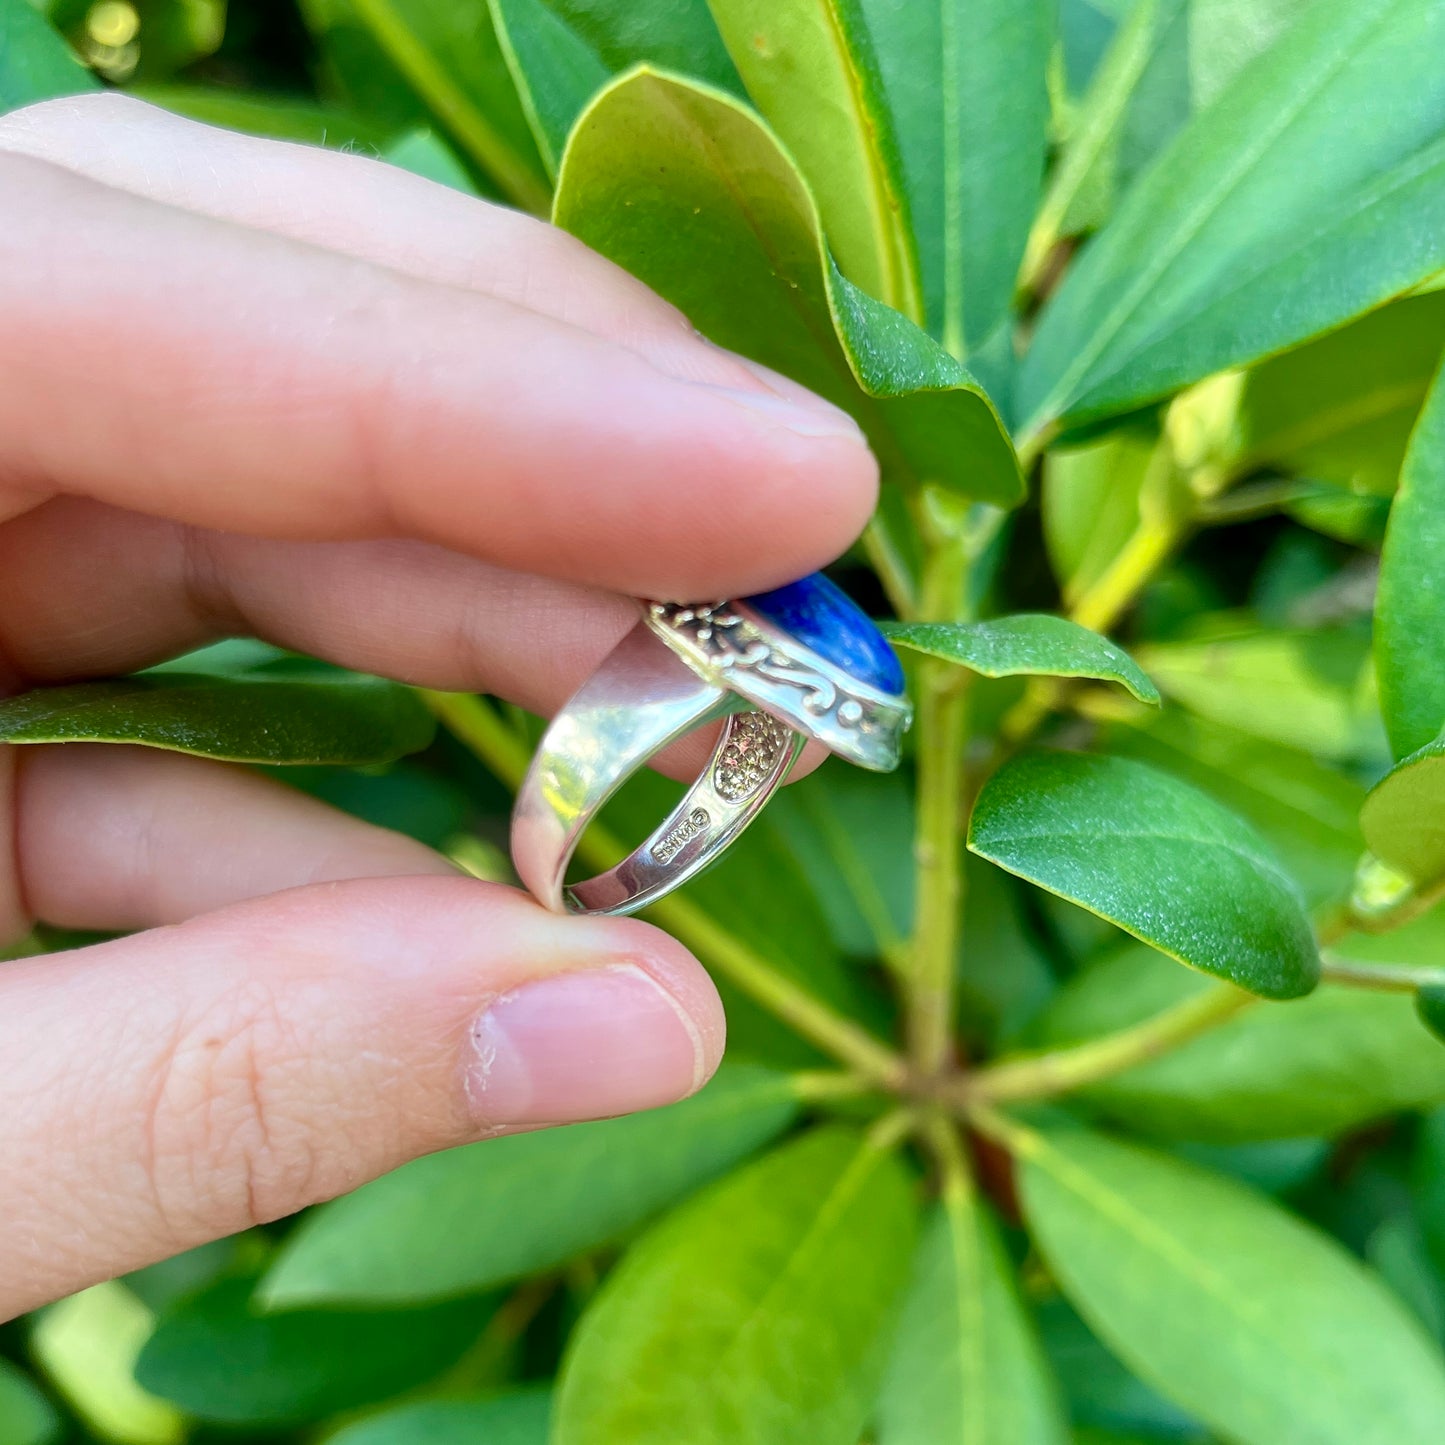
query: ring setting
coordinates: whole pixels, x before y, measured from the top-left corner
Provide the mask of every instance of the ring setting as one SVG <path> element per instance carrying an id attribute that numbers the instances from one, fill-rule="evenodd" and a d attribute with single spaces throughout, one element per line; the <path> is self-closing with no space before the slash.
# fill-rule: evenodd
<path id="1" fill-rule="evenodd" d="M 902 735 L 912 719 L 901 664 L 881 632 L 839 588 L 820 573 L 752 597 L 698 603 L 646 602 L 643 618 L 561 710 L 545 732 L 517 798 L 512 827 L 512 855 L 521 879 L 540 901 L 558 911 L 625 915 L 655 901 L 714 861 L 761 811 L 809 739 L 861 767 L 886 772 L 898 766 Z M 610 795 L 657 753 L 697 728 L 720 719 L 724 725 L 706 766 L 670 814 L 635 852 L 606 872 L 569 887 L 564 874 L 582 834 Z"/>

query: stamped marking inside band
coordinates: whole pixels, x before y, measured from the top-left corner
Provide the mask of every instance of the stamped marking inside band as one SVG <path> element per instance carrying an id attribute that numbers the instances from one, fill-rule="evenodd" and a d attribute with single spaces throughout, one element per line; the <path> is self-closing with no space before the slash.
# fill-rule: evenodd
<path id="1" fill-rule="evenodd" d="M 693 810 L 652 846 L 651 851 L 654 858 L 663 863 L 671 861 L 686 844 L 701 833 L 711 821 L 709 813 L 700 807 Z"/>

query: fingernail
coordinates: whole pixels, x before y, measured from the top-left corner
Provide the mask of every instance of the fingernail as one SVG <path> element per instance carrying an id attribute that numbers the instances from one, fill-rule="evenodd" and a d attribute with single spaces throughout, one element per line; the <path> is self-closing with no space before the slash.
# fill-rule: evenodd
<path id="1" fill-rule="evenodd" d="M 766 414 L 791 431 L 807 437 L 828 437 L 843 438 L 866 445 L 863 433 L 851 416 L 824 400 L 808 393 L 806 402 L 774 392 L 712 385 L 708 389 L 752 411 Z"/>
<path id="2" fill-rule="evenodd" d="M 495 998 L 473 1027 L 466 1079 L 468 1098 L 480 1126 L 571 1122 L 609 1117 L 672 1102 L 693 1093 L 705 1080 L 705 1060 L 700 1032 L 681 1004 L 644 969 L 630 962 L 541 978 Z"/>

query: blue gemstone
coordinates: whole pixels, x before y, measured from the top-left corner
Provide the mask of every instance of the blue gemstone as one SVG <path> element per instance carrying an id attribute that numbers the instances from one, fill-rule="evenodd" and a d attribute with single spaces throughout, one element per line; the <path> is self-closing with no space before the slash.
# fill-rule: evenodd
<path id="1" fill-rule="evenodd" d="M 791 584 L 743 599 L 752 609 L 822 657 L 882 692 L 896 695 L 904 693 L 904 673 L 898 658 L 882 633 L 843 591 L 821 573 L 813 573 Z"/>

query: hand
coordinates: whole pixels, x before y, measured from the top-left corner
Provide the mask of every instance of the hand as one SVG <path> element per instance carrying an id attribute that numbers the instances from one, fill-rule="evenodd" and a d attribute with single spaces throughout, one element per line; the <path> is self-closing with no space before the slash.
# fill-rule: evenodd
<path id="1" fill-rule="evenodd" d="M 648 290 L 559 231 L 365 159 L 218 133 L 115 96 L 33 106 L 0 121 L 0 692 L 137 668 L 236 632 L 432 688 L 492 691 L 542 713 L 558 706 L 634 621 L 633 596 L 730 595 L 779 584 L 830 560 L 858 533 L 874 501 L 875 465 L 850 419 L 791 383 L 709 344 Z M 698 1088 L 717 1064 L 725 1027 L 711 981 L 677 943 L 639 921 L 554 918 L 517 892 L 460 877 L 440 855 L 245 772 L 169 753 L 75 746 L 0 749 L 0 945 L 42 920 L 74 928 L 151 931 L 62 955 L 0 964 L 0 1221 L 0 1317 L 346 1190 L 414 1156 L 499 1131 L 622 1113 L 674 1100 Z"/>

